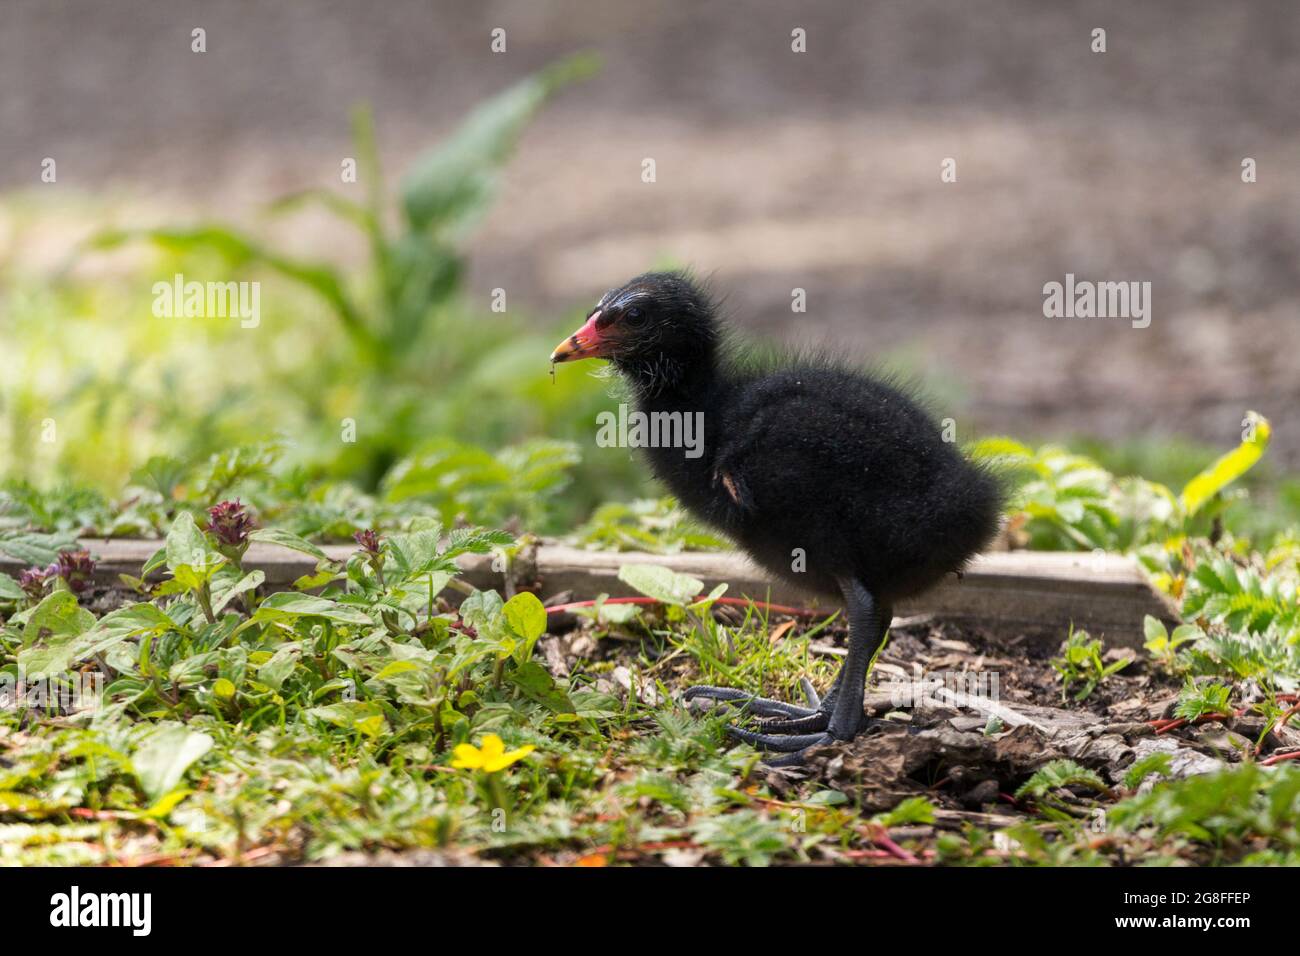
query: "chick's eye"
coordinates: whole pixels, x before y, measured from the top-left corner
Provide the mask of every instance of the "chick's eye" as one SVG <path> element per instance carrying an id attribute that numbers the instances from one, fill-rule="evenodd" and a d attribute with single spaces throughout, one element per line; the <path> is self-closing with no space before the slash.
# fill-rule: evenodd
<path id="1" fill-rule="evenodd" d="M 645 314 L 640 308 L 633 307 L 625 310 L 624 315 L 625 320 L 634 325 L 638 325 L 644 322 Z"/>

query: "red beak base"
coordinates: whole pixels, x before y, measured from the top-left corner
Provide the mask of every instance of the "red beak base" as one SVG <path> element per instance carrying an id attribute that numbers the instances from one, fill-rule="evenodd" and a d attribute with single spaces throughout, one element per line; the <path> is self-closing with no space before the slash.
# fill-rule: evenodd
<path id="1" fill-rule="evenodd" d="M 603 350 L 602 331 L 597 324 L 602 314 L 598 308 L 588 318 L 585 324 L 556 347 L 551 354 L 550 360 L 553 364 L 581 359 L 606 357 Z"/>

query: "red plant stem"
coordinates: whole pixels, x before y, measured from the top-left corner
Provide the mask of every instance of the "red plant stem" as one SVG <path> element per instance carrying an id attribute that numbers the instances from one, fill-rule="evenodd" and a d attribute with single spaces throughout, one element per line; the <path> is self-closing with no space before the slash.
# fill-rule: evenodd
<path id="1" fill-rule="evenodd" d="M 824 615 L 829 616 L 832 612 L 809 608 L 801 608 L 726 596 L 715 599 L 715 603 L 741 607 L 752 606 L 764 609 L 774 613 L 796 616 L 814 617 Z M 664 603 L 658 599 L 650 597 L 617 597 L 604 600 L 603 604 L 629 604 L 652 605 Z M 594 600 L 586 600 L 545 607 L 548 615 L 582 608 L 593 607 L 598 603 Z"/>
<path id="2" fill-rule="evenodd" d="M 1300 750 L 1279 754 L 1275 754 L 1259 762 L 1259 766 L 1271 766 L 1289 760 L 1300 759 Z"/>
<path id="3" fill-rule="evenodd" d="M 1165 733 L 1188 725 L 1189 721 L 1185 718 L 1159 719 L 1146 722 L 1153 727 L 1157 735 Z M 1242 708 L 1231 715 L 1219 713 L 1204 714 L 1190 723 L 1197 725 L 1207 722 L 1229 720 L 1234 716 L 1238 717 L 1246 715 L 1248 708 Z"/>
<path id="4" fill-rule="evenodd" d="M 1278 718 L 1270 730 L 1275 733 L 1284 728 L 1290 719 L 1298 713 L 1300 713 L 1300 703 L 1296 703 Z"/>
<path id="5" fill-rule="evenodd" d="M 869 839 L 874 844 L 900 860 L 913 864 L 921 862 L 914 855 L 900 846 L 891 839 L 885 827 L 878 825 L 873 826 Z"/>

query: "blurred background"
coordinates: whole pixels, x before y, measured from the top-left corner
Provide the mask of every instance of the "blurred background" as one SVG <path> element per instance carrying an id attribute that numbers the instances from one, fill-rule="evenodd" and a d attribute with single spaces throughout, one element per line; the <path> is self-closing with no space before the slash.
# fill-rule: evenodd
<path id="1" fill-rule="evenodd" d="M 684 264 L 712 277 L 734 321 L 758 336 L 828 343 L 915 376 L 965 440 L 990 433 L 1071 443 L 1117 471 L 1185 481 L 1213 450 L 1239 442 L 1247 408 L 1269 415 L 1274 431 L 1260 494 L 1298 510 L 1300 354 L 1294 343 L 1300 294 L 1300 10 L 1293 1 L 1040 4 L 1031 0 L 773 3 L 427 2 L 7 2 L 0 14 L 0 469 L 14 488 L 86 485 L 115 496 L 125 484 L 178 494 L 190 463 L 245 448 L 228 470 L 273 457 L 287 469 L 283 495 L 314 495 L 328 515 L 304 530 L 326 530 L 356 496 L 434 501 L 445 513 L 554 529 L 584 518 L 597 502 L 647 493 L 644 471 L 622 451 L 595 448 L 595 413 L 618 402 L 611 384 L 572 366 L 548 376 L 547 353 L 605 289 L 648 267 Z M 227 319 L 154 317 L 152 285 L 179 272 L 191 280 L 260 280 L 262 317 L 256 330 Z M 1153 321 L 1045 319 L 1042 286 L 1069 274 L 1097 281 L 1150 281 Z M 601 61 L 569 61 L 521 88 L 537 72 L 584 50 Z M 340 181 L 344 159 L 359 159 L 359 182 Z M 807 312 L 791 312 L 791 289 L 806 289 Z M 940 163 L 956 159 L 957 182 L 940 182 Z M 793 28 L 806 30 L 807 53 L 791 52 Z M 1106 53 L 1091 52 L 1095 27 L 1106 29 Z M 1243 158 L 1257 163 L 1257 182 L 1242 183 Z M 491 51 L 493 28 L 505 30 L 506 52 Z M 57 161 L 56 182 L 41 181 L 44 159 Z M 205 30 L 206 53 L 192 52 L 194 28 Z M 655 160 L 656 182 L 642 182 L 643 159 Z"/>

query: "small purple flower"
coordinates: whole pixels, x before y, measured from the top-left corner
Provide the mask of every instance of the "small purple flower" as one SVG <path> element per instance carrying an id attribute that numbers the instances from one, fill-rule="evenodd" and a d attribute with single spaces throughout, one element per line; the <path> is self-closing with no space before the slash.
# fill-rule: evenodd
<path id="1" fill-rule="evenodd" d="M 86 549 L 76 551 L 59 551 L 58 562 L 47 569 L 47 577 L 52 572 L 63 579 L 74 594 L 80 594 L 88 590 L 93 582 L 95 563 Z"/>
<path id="2" fill-rule="evenodd" d="M 57 565 L 52 565 L 48 568 L 32 567 L 22 571 L 19 580 L 19 587 L 34 601 L 39 601 L 44 595 L 45 584 L 52 571 L 57 574 Z"/>
<path id="3" fill-rule="evenodd" d="M 354 533 L 354 539 L 364 552 L 373 557 L 381 555 L 381 543 L 377 531 L 370 529 L 364 529 Z"/>
<path id="4" fill-rule="evenodd" d="M 222 545 L 230 548 L 241 549 L 246 546 L 249 532 L 255 528 L 255 523 L 237 498 L 235 501 L 223 501 L 208 509 L 209 529 Z"/>

